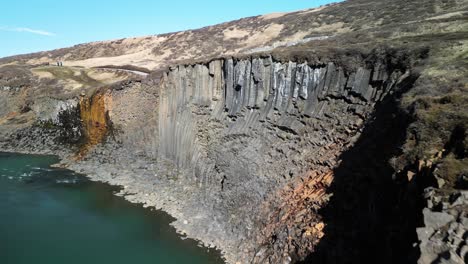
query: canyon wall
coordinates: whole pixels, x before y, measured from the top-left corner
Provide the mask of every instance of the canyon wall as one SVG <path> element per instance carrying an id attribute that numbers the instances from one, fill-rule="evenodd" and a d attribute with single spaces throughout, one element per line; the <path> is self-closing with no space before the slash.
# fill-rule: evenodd
<path id="1" fill-rule="evenodd" d="M 400 154 L 410 120 L 407 113 L 402 113 L 397 100 L 414 85 L 418 77 L 407 62 L 385 59 L 390 53 L 383 56 L 370 56 L 352 64 L 341 61 L 317 62 L 282 60 L 269 56 L 215 59 L 207 62 L 175 66 L 142 80 L 127 81 L 99 88 L 92 94 L 61 100 L 45 96 L 35 99 L 28 109 L 19 108 L 20 103 L 8 104 L 5 122 L 16 129 L 9 139 L 1 143 L 4 150 L 59 154 L 63 159 L 62 165 L 98 180 L 123 187 L 121 192 L 128 200 L 167 211 L 177 219 L 173 224 L 180 232 L 221 250 L 229 263 L 286 263 L 304 261 L 323 263 L 359 263 L 381 258 L 383 263 L 410 262 L 419 256 L 413 243 L 418 240 L 415 228 L 427 224 L 427 229 L 417 229 L 422 240 L 431 223 L 422 223 L 422 189 L 431 185 L 425 173 L 412 173 L 410 167 L 398 170 L 388 162 Z M 9 89 L 2 92 L 17 101 L 27 101 L 23 90 Z M 421 259 L 438 257 L 424 248 L 420 250 L 425 254 Z"/>
<path id="2" fill-rule="evenodd" d="M 416 227 L 421 226 L 422 187 L 428 186 L 424 177 L 397 170 L 389 165 L 389 160 L 397 155 L 406 137 L 405 132 L 410 121 L 406 114 L 400 112 L 397 101 L 413 84 L 417 77 L 406 64 L 399 61 L 389 62 L 381 57 L 358 62 L 352 66 L 338 62 L 312 63 L 305 61 L 277 60 L 270 56 L 256 57 L 215 59 L 209 62 L 175 66 L 146 80 L 124 82 L 99 88 L 91 95 L 82 94 L 77 98 L 62 100 L 46 97 L 37 98 L 30 107 L 32 127 L 18 119 L 15 139 L 6 141 L 2 149 L 20 149 L 35 153 L 59 153 L 64 160 L 62 165 L 88 175 L 94 179 L 123 187 L 121 194 L 131 201 L 163 209 L 178 219 L 173 225 L 181 232 L 221 250 L 229 263 L 287 263 L 305 260 L 332 264 L 346 258 L 350 264 L 385 256 L 387 263 L 402 262 L 417 258 L 412 242 L 417 241 Z M 2 91 L 21 101 L 22 91 Z M 369 243 L 379 238 L 383 243 Z"/>
<path id="3" fill-rule="evenodd" d="M 148 205 L 153 194 L 166 188 L 178 205 L 175 214 L 180 221 L 175 223 L 178 228 L 210 245 L 215 245 L 224 250 L 230 263 L 236 260 L 264 263 L 269 257 L 271 262 L 304 259 L 323 236 L 323 224 L 318 210 L 330 199 L 326 191 L 333 179 L 332 171 L 340 162 L 340 154 L 356 141 L 373 109 L 410 76 L 404 69 L 393 69 L 378 61 L 370 67 L 364 64 L 351 72 L 332 62 L 313 66 L 306 62 L 276 61 L 270 57 L 240 59 L 220 59 L 205 63 L 172 67 L 162 77 L 158 84 L 144 85 L 140 83 L 131 88 L 113 90 L 109 114 L 114 131 L 116 149 L 109 159 L 111 164 L 125 164 L 146 175 L 144 181 L 152 184 L 143 192 L 130 181 L 119 182 L 117 172 L 110 182 L 126 185 L 128 193 L 149 193 Z M 142 162 L 126 156 L 130 152 L 136 154 Z M 159 205 L 171 212 L 170 205 Z M 98 149 L 97 154 L 107 151 Z M 283 228 L 288 230 L 285 236 Z"/>

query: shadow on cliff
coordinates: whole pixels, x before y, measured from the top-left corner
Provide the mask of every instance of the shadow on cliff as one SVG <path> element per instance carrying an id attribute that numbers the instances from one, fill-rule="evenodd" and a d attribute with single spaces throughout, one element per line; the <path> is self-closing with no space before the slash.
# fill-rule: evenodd
<path id="1" fill-rule="evenodd" d="M 422 195 L 422 184 L 408 182 L 406 175 L 398 175 L 390 165 L 389 160 L 401 152 L 401 147 L 404 143 L 408 126 L 411 122 L 410 117 L 399 109 L 398 101 L 405 92 L 411 88 L 418 76 L 411 76 L 402 82 L 396 92 L 377 106 L 374 113 L 359 139 L 353 147 L 341 155 L 342 164 L 333 172 L 335 177 L 330 189 L 333 195 L 328 205 L 320 211 L 326 224 L 325 235 L 316 248 L 314 253 L 307 257 L 305 263 L 416 263 L 420 253 L 414 245 L 417 241 L 416 229 L 422 222 L 422 208 L 423 204 Z"/>

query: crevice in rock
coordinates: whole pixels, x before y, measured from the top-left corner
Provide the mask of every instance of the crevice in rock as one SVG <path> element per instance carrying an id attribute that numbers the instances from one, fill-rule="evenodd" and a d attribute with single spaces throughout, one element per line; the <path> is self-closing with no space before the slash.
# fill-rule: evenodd
<path id="1" fill-rule="evenodd" d="M 466 128 L 460 125 L 457 125 L 453 130 L 452 132 L 449 140 L 444 147 L 445 151 L 444 155 L 447 155 L 448 153 L 452 153 L 454 154 L 456 159 L 462 159 L 466 157 L 467 153 L 465 152 L 464 141 L 467 136 L 466 133 Z"/>

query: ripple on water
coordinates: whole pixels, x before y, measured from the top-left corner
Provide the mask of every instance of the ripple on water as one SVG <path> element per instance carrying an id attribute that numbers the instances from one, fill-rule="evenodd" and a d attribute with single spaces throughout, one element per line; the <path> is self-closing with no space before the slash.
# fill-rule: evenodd
<path id="1" fill-rule="evenodd" d="M 61 180 L 56 180 L 56 183 L 61 184 L 74 184 L 78 183 L 78 179 L 63 179 Z"/>

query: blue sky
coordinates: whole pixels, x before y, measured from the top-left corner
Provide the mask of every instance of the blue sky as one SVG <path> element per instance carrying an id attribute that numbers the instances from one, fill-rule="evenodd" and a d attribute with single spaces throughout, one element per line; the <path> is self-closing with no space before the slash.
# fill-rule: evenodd
<path id="1" fill-rule="evenodd" d="M 1 3 L 0 20 L 0 57 L 59 48 L 92 41 L 158 34 L 202 27 L 245 17 L 275 12 L 285 12 L 320 6 L 338 0 L 274 0 L 270 1 L 260 0 L 235 0 L 231 1 L 209 0 L 157 0 L 152 1 L 135 0 L 129 1 L 115 0 L 111 1 L 89 0 L 40 0 L 6 0 Z"/>

